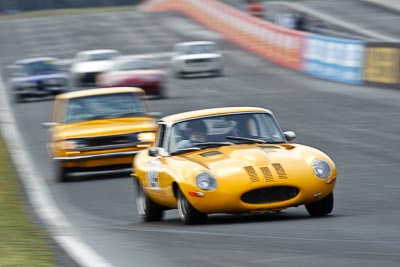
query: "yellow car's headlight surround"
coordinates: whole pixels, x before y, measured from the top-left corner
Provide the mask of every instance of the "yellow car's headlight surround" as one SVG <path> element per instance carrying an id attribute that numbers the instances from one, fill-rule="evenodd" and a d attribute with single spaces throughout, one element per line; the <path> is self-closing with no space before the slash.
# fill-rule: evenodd
<path id="1" fill-rule="evenodd" d="M 83 139 L 69 139 L 60 141 L 60 146 L 62 150 L 67 151 L 78 151 L 83 148 L 87 145 L 85 140 Z"/>
<path id="2" fill-rule="evenodd" d="M 76 141 L 72 140 L 65 140 L 60 142 L 60 147 L 64 150 L 68 151 L 75 150 L 78 148 L 78 145 Z"/>
<path id="3" fill-rule="evenodd" d="M 330 176 L 331 174 L 331 168 L 327 162 L 323 160 L 314 160 L 312 164 L 312 168 L 315 174 L 318 178 L 324 179 Z"/>
<path id="4" fill-rule="evenodd" d="M 196 180 L 196 184 L 200 189 L 208 191 L 216 189 L 218 185 L 216 178 L 214 176 L 207 172 L 202 172 L 198 174 L 197 175 L 195 179 Z"/>
<path id="5" fill-rule="evenodd" d="M 146 142 L 151 143 L 155 141 L 155 132 L 139 132 L 141 133 L 137 133 L 137 137 L 138 141 L 142 142 Z"/>

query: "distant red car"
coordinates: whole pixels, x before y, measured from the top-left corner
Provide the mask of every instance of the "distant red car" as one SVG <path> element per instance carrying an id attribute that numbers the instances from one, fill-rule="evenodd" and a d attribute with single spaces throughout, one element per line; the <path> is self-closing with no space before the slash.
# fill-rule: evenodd
<path id="1" fill-rule="evenodd" d="M 138 87 L 144 90 L 147 95 L 155 95 L 160 98 L 166 97 L 165 86 L 167 78 L 167 73 L 160 64 L 153 59 L 149 58 L 134 57 L 124 57 L 116 58 L 109 71 L 100 74 L 97 79 L 97 87 Z"/>

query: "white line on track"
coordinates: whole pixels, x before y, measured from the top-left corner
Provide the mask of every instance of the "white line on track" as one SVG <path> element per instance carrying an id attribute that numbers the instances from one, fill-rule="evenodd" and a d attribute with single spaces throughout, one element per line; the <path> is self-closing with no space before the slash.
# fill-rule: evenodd
<path id="1" fill-rule="evenodd" d="M 71 225 L 65 216 L 54 203 L 49 188 L 41 176 L 26 150 L 26 146 L 19 131 L 9 103 L 8 98 L 0 73 L 0 129 L 7 146 L 9 152 L 16 168 L 18 175 L 26 190 L 30 204 L 45 226 L 50 235 L 71 258 L 78 264 L 83 267 L 114 267 L 79 238 L 75 233 Z"/>

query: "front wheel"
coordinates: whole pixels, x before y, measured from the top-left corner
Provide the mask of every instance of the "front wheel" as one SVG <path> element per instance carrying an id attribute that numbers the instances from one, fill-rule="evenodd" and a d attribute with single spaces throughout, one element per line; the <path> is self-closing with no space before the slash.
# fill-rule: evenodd
<path id="1" fill-rule="evenodd" d="M 23 96 L 19 94 L 15 93 L 13 97 L 14 103 L 22 103 L 23 101 Z"/>
<path id="2" fill-rule="evenodd" d="M 158 221 L 162 220 L 164 214 L 164 210 L 163 207 L 153 202 L 147 195 L 143 187 L 140 182 L 136 179 L 136 185 L 137 189 L 136 196 L 136 202 L 137 210 L 142 220 L 146 222 L 154 221 Z"/>
<path id="3" fill-rule="evenodd" d="M 313 203 L 307 204 L 305 206 L 308 212 L 311 216 L 323 216 L 328 214 L 332 212 L 334 204 L 334 199 L 333 192 L 332 192 L 324 198 L 318 201 Z"/>
<path id="4" fill-rule="evenodd" d="M 58 182 L 66 182 L 70 181 L 69 174 L 71 173 L 71 169 L 69 168 L 67 168 L 57 164 L 56 168 L 56 178 Z"/>
<path id="5" fill-rule="evenodd" d="M 207 218 L 207 215 L 200 212 L 195 209 L 180 190 L 178 190 L 177 200 L 178 202 L 178 212 L 180 217 L 184 224 L 188 225 L 193 224 L 200 224 L 205 222 Z"/>

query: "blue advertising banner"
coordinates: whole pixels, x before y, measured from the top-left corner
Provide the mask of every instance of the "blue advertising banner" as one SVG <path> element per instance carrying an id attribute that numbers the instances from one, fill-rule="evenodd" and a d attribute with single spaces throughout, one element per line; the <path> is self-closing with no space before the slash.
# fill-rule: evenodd
<path id="1" fill-rule="evenodd" d="M 347 83 L 358 84 L 363 84 L 363 74 L 365 41 L 342 39 L 313 34 L 310 34 L 307 38 L 303 55 L 303 71 L 311 75 L 326 79 Z"/>

